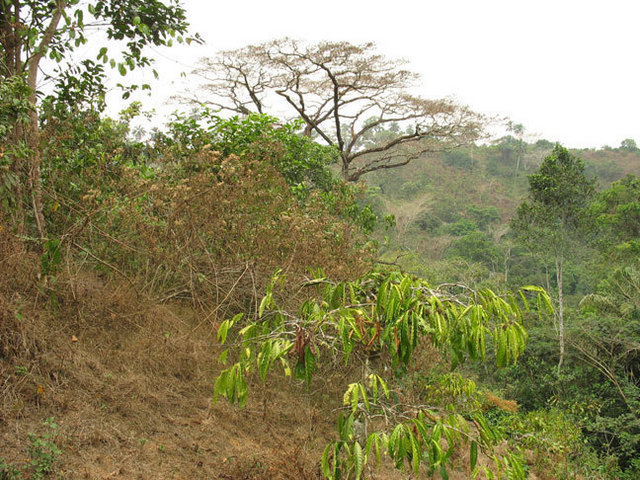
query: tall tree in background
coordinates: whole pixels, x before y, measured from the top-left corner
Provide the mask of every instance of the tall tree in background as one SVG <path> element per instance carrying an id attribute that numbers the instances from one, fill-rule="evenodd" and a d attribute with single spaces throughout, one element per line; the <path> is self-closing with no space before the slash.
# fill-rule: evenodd
<path id="1" fill-rule="evenodd" d="M 578 235 L 585 230 L 588 208 L 595 191 L 595 179 L 588 179 L 584 172 L 584 164 L 581 159 L 570 154 L 566 148 L 557 144 L 551 154 L 545 158 L 538 172 L 529 177 L 529 198 L 519 206 L 511 225 L 519 240 L 535 252 L 549 258 L 554 264 L 557 287 L 557 324 L 560 352 L 557 372 L 560 372 L 564 361 L 565 345 L 563 278 L 565 262 Z"/>
<path id="2" fill-rule="evenodd" d="M 24 210 L 24 203 L 31 203 L 38 235 L 43 238 L 47 235 L 43 212 L 41 176 L 42 155 L 40 149 L 40 130 L 37 106 L 39 76 L 42 69 L 42 60 L 48 57 L 57 65 L 55 76 L 62 76 L 69 67 L 67 63 L 72 52 L 78 47 L 87 43 L 87 32 L 92 29 L 102 29 L 108 39 L 122 46 L 118 58 L 109 55 L 107 47 L 100 48 L 96 60 L 108 62 L 123 75 L 137 67 L 150 65 L 151 60 L 142 53 L 146 45 L 168 45 L 173 37 L 181 39 L 187 28 L 185 13 L 177 0 L 160 1 L 156 0 L 109 0 L 85 2 L 78 0 L 0 0 L 0 79 L 4 82 L 17 79 L 27 88 L 14 90 L 23 92 L 30 107 L 26 121 L 16 122 L 6 136 L 10 149 L 11 172 L 15 177 L 16 190 L 14 194 L 17 210 Z M 86 68 L 78 75 L 100 81 L 104 78 L 94 62 L 90 61 L 83 64 Z M 27 185 L 27 192 L 22 189 L 23 183 Z"/>
<path id="3" fill-rule="evenodd" d="M 365 173 L 404 165 L 430 152 L 439 152 L 470 143 L 480 135 L 484 120 L 480 115 L 448 99 L 430 100 L 411 95 L 408 91 L 418 76 L 401 68 L 402 62 L 390 60 L 376 53 L 372 43 L 356 45 L 345 42 L 325 42 L 309 45 L 285 38 L 232 51 L 223 52 L 211 59 L 204 59 L 199 73 L 209 80 L 203 87 L 206 97 L 202 103 L 243 115 L 253 112 L 262 113 L 285 108 L 305 122 L 305 135 L 316 135 L 329 145 L 334 145 L 340 153 L 343 179 L 356 182 Z M 398 134 L 372 145 L 365 141 L 372 131 L 399 127 Z"/>

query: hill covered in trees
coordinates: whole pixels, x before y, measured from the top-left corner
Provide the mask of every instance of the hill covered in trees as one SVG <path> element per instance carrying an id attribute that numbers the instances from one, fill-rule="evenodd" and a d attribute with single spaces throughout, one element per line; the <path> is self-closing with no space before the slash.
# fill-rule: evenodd
<path id="1" fill-rule="evenodd" d="M 146 138 L 131 134 L 131 123 L 144 109 L 135 101 L 115 120 L 104 115 L 108 65 L 121 75 L 150 65 L 144 48 L 200 40 L 188 35 L 184 10 L 166 2 L 89 2 L 58 2 L 0 2 L 0 141 L 0 426 L 0 478 L 511 478 L 637 478 L 640 435 L 638 369 L 640 297 L 639 248 L 640 203 L 639 154 L 632 139 L 617 148 L 572 152 L 546 141 L 525 143 L 520 126 L 510 125 L 513 134 L 489 144 L 476 144 L 488 119 L 449 100 L 429 100 L 406 93 L 414 76 L 366 45 L 329 42 L 309 45 L 285 39 L 220 54 L 203 67 L 215 72 L 208 99 Z M 74 50 L 89 42 L 86 26 L 102 27 L 109 38 L 126 41 L 72 67 L 65 64 Z M 57 65 L 53 92 L 38 95 L 41 62 L 46 54 Z M 290 122 L 269 116 L 272 101 L 287 102 L 293 113 Z M 145 85 L 123 87 L 124 97 Z"/>

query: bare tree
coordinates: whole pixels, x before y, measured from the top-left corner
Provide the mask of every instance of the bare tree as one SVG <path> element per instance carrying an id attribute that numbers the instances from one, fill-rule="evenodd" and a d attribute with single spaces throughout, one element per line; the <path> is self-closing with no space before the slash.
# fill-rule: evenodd
<path id="1" fill-rule="evenodd" d="M 325 42 L 309 45 L 286 38 L 222 53 L 211 59 L 203 59 L 198 73 L 208 81 L 201 88 L 206 97 L 203 103 L 243 115 L 253 112 L 261 113 L 285 109 L 305 121 L 305 135 L 315 135 L 339 150 L 344 180 L 357 181 L 362 175 L 376 170 L 394 168 L 408 163 L 428 153 L 443 151 L 469 143 L 479 137 L 484 121 L 482 116 L 448 99 L 430 100 L 411 95 L 408 91 L 417 79 L 417 75 L 401 68 L 404 62 L 389 60 L 375 52 L 375 45 L 371 43 L 355 45 L 345 42 Z M 373 132 L 387 129 L 393 126 L 397 133 L 373 144 L 367 140 Z"/>

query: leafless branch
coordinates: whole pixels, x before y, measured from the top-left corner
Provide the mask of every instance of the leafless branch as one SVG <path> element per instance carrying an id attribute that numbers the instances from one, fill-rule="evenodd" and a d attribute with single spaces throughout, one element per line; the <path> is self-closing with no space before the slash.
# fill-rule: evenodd
<path id="1" fill-rule="evenodd" d="M 396 168 L 432 152 L 438 152 L 473 142 L 481 133 L 485 119 L 480 115 L 448 99 L 429 100 L 407 94 L 418 75 L 401 68 L 404 62 L 387 59 L 375 52 L 375 45 L 371 43 L 356 45 L 345 42 L 325 42 L 307 44 L 284 38 L 257 45 L 248 46 L 238 50 L 222 52 L 212 59 L 203 59 L 197 73 L 208 79 L 202 88 L 212 98 L 207 102 L 222 109 L 242 114 L 271 112 L 278 100 L 306 123 L 304 135 L 315 133 L 327 144 L 336 145 L 340 153 L 344 179 L 356 182 L 362 175 L 382 168 Z M 398 128 L 394 134 L 376 138 L 377 134 L 393 126 Z M 409 150 L 397 147 L 411 145 Z"/>

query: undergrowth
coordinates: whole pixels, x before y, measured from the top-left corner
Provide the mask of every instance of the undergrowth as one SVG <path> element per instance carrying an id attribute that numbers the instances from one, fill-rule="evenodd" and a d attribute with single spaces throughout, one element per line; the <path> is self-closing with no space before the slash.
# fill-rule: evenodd
<path id="1" fill-rule="evenodd" d="M 55 422 L 53 416 L 45 420 L 42 425 L 45 427 L 45 432 L 41 434 L 29 433 L 29 445 L 27 450 L 28 458 L 25 460 L 26 464 L 21 466 L 8 463 L 0 456 L 0 479 L 5 480 L 19 480 L 24 478 L 24 475 L 28 475 L 33 480 L 42 480 L 50 474 L 55 472 L 55 465 L 61 453 L 55 442 L 57 434 L 58 425 Z"/>

